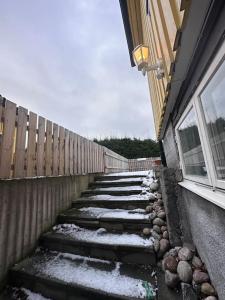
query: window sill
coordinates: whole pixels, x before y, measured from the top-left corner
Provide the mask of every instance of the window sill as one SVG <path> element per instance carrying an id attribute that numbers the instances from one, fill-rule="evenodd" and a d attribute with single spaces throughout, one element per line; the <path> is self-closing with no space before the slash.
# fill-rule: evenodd
<path id="1" fill-rule="evenodd" d="M 187 180 L 182 181 L 184 182 L 179 182 L 179 185 L 186 189 L 187 189 L 192 192 L 214 204 L 224 209 L 225 209 L 225 193 L 221 191 L 215 190 L 217 191 L 213 191 L 212 188 L 205 186 L 203 186 L 197 183 L 191 182 Z"/>

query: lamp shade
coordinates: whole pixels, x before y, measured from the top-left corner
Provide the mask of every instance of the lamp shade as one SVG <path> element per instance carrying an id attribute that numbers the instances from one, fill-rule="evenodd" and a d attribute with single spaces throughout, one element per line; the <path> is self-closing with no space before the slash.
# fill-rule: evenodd
<path id="1" fill-rule="evenodd" d="M 138 68 L 138 70 L 141 70 L 144 66 L 148 65 L 149 55 L 149 47 L 147 46 L 142 45 L 138 45 L 133 51 L 133 58 L 135 63 Z"/>

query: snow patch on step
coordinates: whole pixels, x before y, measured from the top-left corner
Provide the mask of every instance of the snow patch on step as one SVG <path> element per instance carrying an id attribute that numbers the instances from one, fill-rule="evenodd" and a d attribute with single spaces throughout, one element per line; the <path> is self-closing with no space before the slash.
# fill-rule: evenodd
<path id="1" fill-rule="evenodd" d="M 92 200 L 105 200 L 120 201 L 127 200 L 131 201 L 142 200 L 149 200 L 149 198 L 147 194 L 143 195 L 137 194 L 139 195 L 135 195 L 119 196 L 114 196 L 107 194 L 103 194 L 105 195 L 96 195 L 87 197 L 87 199 Z M 153 196 L 155 195 L 153 194 L 152 194 Z"/>
<path id="2" fill-rule="evenodd" d="M 129 178 L 125 178 L 112 180 L 96 181 L 96 183 L 110 183 L 123 182 L 121 183 L 126 182 L 141 182 L 144 180 L 142 179 L 144 178 L 140 177 L 135 178 L 131 177 Z"/>
<path id="3" fill-rule="evenodd" d="M 146 214 L 145 210 L 143 209 L 135 209 L 131 210 L 119 209 L 113 209 L 94 207 L 86 207 L 78 209 L 81 212 L 85 212 L 92 216 L 96 217 L 97 219 L 106 218 L 114 218 L 129 219 L 133 219 L 148 220 L 149 218 L 149 214 Z"/>
<path id="4" fill-rule="evenodd" d="M 73 283 L 92 288 L 96 290 L 100 290 L 110 294 L 121 295 L 129 297 L 135 297 L 141 299 L 146 298 L 146 290 L 144 287 L 144 282 L 141 280 L 126 276 L 120 274 L 120 263 L 116 263 L 114 269 L 109 271 L 103 270 L 98 269 L 88 264 L 89 261 L 93 261 L 93 259 L 85 258 L 82 260 L 80 260 L 80 256 L 70 254 L 66 254 L 60 253 L 60 254 L 42 264 L 42 266 L 36 266 L 40 272 L 53 278 L 56 278 L 65 282 L 74 284 Z M 70 263 L 72 259 L 73 263 Z M 101 261 L 104 263 L 106 261 Z"/>
<path id="5" fill-rule="evenodd" d="M 16 297 L 12 299 L 18 299 L 18 300 L 22 299 L 31 300 L 51 300 L 50 298 L 46 298 L 39 294 L 40 293 L 35 293 L 28 289 L 21 287 L 23 288 L 18 288 L 14 287 L 12 288 L 13 290 L 13 297 Z M 21 297 L 20 293 L 22 292 L 26 298 Z"/>
<path id="6" fill-rule="evenodd" d="M 112 173 L 104 175 L 105 176 L 127 176 L 131 175 L 129 176 L 138 175 L 146 175 L 146 176 L 150 173 L 148 172 L 152 172 L 152 170 L 147 170 L 149 171 L 140 171 L 128 172 Z"/>
<path id="7" fill-rule="evenodd" d="M 137 190 L 141 192 L 143 190 L 141 186 L 129 186 L 127 187 L 109 187 L 95 188 L 94 191 L 128 191 Z"/>
<path id="8" fill-rule="evenodd" d="M 84 228 L 78 226 L 74 224 L 60 224 L 53 227 L 54 233 L 59 233 L 79 241 L 90 242 L 101 244 L 117 245 L 126 246 L 139 246 L 152 247 L 154 240 L 152 237 L 148 238 L 144 238 L 136 234 L 130 233 L 113 233 L 107 232 L 107 230 L 103 228 L 96 230 L 91 230 Z"/>

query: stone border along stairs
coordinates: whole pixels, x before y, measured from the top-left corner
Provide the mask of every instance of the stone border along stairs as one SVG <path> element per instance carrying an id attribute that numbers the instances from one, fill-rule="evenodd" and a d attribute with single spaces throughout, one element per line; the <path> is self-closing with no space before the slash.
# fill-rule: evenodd
<path id="1" fill-rule="evenodd" d="M 154 239 L 141 233 L 152 229 L 151 213 L 147 214 L 144 209 L 149 203 L 148 197 L 144 191 L 143 195 L 137 195 L 137 189 L 140 194 L 143 175 L 137 175 L 106 176 L 97 177 L 95 183 L 91 184 L 88 191 L 82 192 L 82 197 L 74 201 L 72 208 L 60 214 L 58 218 L 58 225 L 54 226 L 52 230 L 42 235 L 40 239 L 40 246 L 34 254 L 12 268 L 9 275 L 9 286 L 0 299 L 27 299 L 27 295 L 32 292 L 39 293 L 45 297 L 56 300 L 115 299 L 133 300 L 142 299 L 176 300 L 181 299 L 178 293 L 166 287 L 163 274 L 156 264 L 156 255 L 153 243 Z M 103 194 L 101 189 L 107 187 Z M 153 296 L 156 290 L 158 295 Z"/>

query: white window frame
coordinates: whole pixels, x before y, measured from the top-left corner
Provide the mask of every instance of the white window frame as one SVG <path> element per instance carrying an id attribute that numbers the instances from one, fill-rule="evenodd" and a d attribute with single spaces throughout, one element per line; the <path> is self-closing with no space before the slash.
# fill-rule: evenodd
<path id="1" fill-rule="evenodd" d="M 216 168 L 214 162 L 212 151 L 210 144 L 208 133 L 206 126 L 205 118 L 201 101 L 200 97 L 202 93 L 221 65 L 225 60 L 225 41 L 223 43 L 213 60 L 192 97 L 188 105 L 177 124 L 175 130 L 180 158 L 180 162 L 183 173 L 185 179 L 199 183 L 211 186 L 213 190 L 220 189 L 225 190 L 225 180 L 221 180 L 217 178 Z M 200 177 L 202 176 L 188 175 L 185 172 L 185 168 L 183 159 L 183 155 L 178 131 L 179 127 L 184 120 L 191 108 L 193 108 L 196 116 L 197 125 L 201 142 L 203 154 L 205 161 L 207 172 L 208 178 Z"/>
<path id="2" fill-rule="evenodd" d="M 193 99 L 189 102 L 189 103 L 181 117 L 175 129 L 176 133 L 176 137 L 178 142 L 178 149 L 180 157 L 180 164 L 183 171 L 183 177 L 186 179 L 204 184 L 209 185 L 211 185 L 211 179 L 208 171 L 208 167 L 204 149 L 203 145 L 203 141 L 199 128 L 198 119 L 198 115 L 197 115 Z M 203 155 L 207 171 L 207 176 L 201 176 L 186 174 L 185 170 L 185 166 L 183 154 L 181 144 L 179 132 L 179 128 L 183 121 L 184 121 L 188 114 L 193 108 L 196 119 L 199 135 L 203 153 Z"/>

